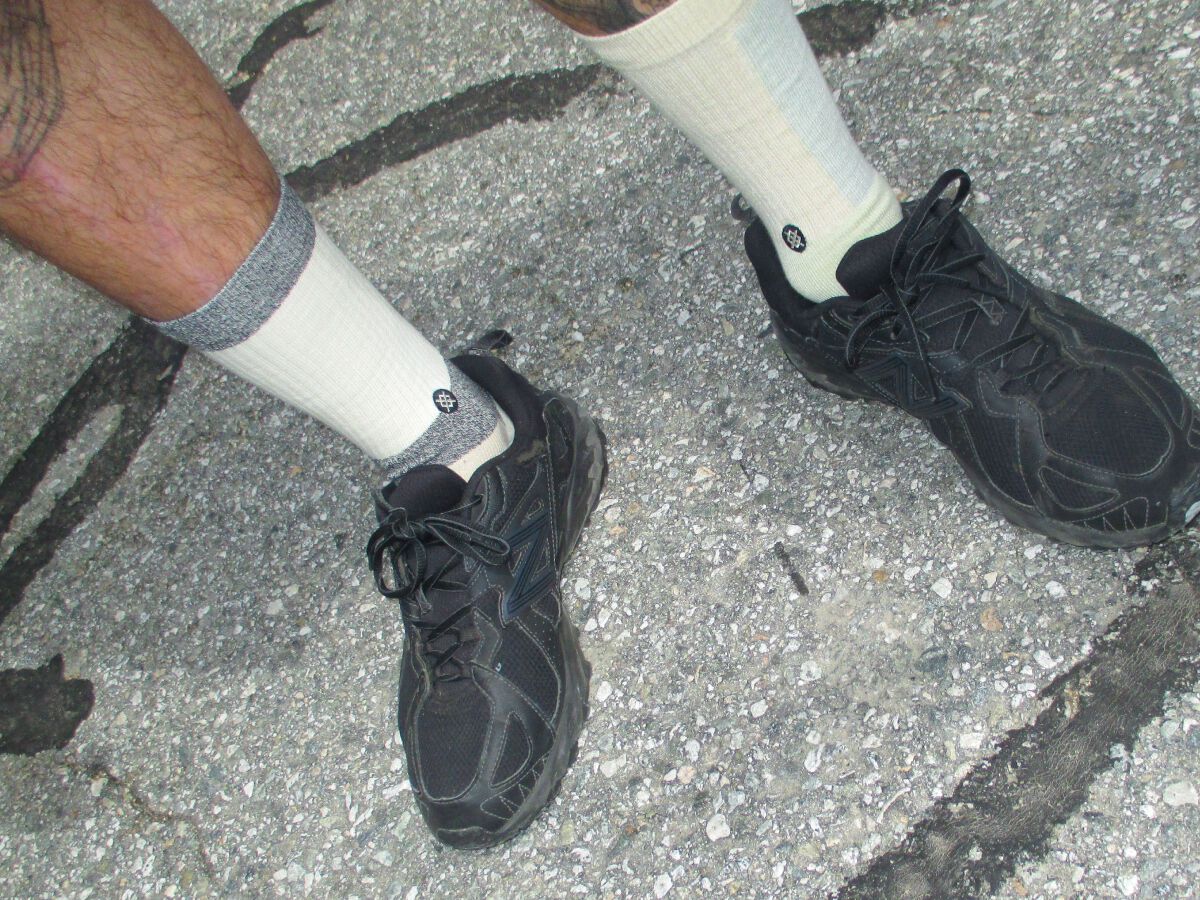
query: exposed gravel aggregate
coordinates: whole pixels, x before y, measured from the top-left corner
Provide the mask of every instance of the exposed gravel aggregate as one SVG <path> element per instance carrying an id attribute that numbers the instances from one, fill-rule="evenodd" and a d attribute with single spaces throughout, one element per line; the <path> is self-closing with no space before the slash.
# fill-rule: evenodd
<path id="1" fill-rule="evenodd" d="M 591 718 L 560 795 L 522 838 L 498 850 L 462 855 L 430 839 L 412 802 L 393 716 L 401 637 L 396 611 L 376 596 L 360 550 L 369 528 L 372 468 L 335 436 L 190 354 L 158 424 L 125 477 L 62 548 L 0 630 L 2 666 L 35 666 L 56 652 L 96 686 L 96 708 L 66 750 L 0 761 L 0 893 L 13 896 L 561 897 L 824 896 L 890 848 L 1012 730 L 1039 714 L 1038 692 L 1077 662 L 1128 604 L 1142 552 L 1096 552 L 1058 544 L 1012 527 L 978 500 L 947 454 L 912 419 L 879 405 L 851 404 L 807 386 L 778 350 L 729 210 L 732 189 L 617 78 L 605 74 L 557 119 L 500 125 L 318 200 L 313 209 L 343 248 L 434 342 L 448 351 L 501 324 L 517 336 L 507 358 L 537 383 L 569 392 L 602 418 L 611 449 L 609 486 L 567 574 L 563 589 L 593 668 Z M 1148 336 L 1193 396 L 1200 394 L 1200 189 L 1196 2 L 967 2 L 891 18 L 863 51 L 823 62 L 857 134 L 899 189 L 919 194 L 946 165 L 963 164 L 979 186 L 971 216 L 1023 269 Z M 314 161 L 404 112 L 491 78 L 591 63 L 559 29 L 521 4 L 339 0 L 312 18 L 323 32 L 285 47 L 257 85 L 245 112 L 284 171 Z M 1184 694 L 1095 782 L 1086 805 L 1000 891 L 1002 897 L 1186 897 L 1197 883 L 1200 699 Z M 10 462 L 121 319 L 16 251 L 0 247 L 1 459 Z M 163 5 L 226 80 L 255 36 L 287 3 L 172 2 Z"/>

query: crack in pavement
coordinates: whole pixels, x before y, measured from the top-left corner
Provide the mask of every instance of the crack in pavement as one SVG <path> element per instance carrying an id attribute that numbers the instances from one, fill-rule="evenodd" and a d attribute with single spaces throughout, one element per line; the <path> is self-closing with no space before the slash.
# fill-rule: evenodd
<path id="1" fill-rule="evenodd" d="M 205 842 L 201 828 L 195 816 L 171 811 L 155 804 L 126 777 L 118 776 L 106 762 L 85 763 L 72 756 L 54 762 L 85 776 L 91 783 L 101 779 L 105 784 L 94 794 L 99 800 L 106 796 L 105 787 L 110 784 L 118 790 L 124 804 L 135 813 L 158 824 L 180 827 L 190 835 L 205 875 L 210 882 L 216 882 L 217 875 Z"/>
<path id="2" fill-rule="evenodd" d="M 1054 828 L 1068 820 L 1086 800 L 1092 781 L 1112 766 L 1111 748 L 1117 744 L 1131 751 L 1141 728 L 1162 714 L 1168 693 L 1189 689 L 1200 676 L 1200 549 L 1192 538 L 1178 537 L 1155 547 L 1137 567 L 1134 584 L 1155 583 L 1144 602 L 1122 614 L 1095 643 L 1091 653 L 1039 692 L 1038 701 L 1046 706 L 1031 725 L 1011 731 L 994 754 L 974 767 L 949 797 L 939 800 L 896 849 L 875 858 L 862 873 L 842 887 L 838 898 L 965 898 L 985 896 L 996 890 L 1021 862 L 1044 857 Z"/>

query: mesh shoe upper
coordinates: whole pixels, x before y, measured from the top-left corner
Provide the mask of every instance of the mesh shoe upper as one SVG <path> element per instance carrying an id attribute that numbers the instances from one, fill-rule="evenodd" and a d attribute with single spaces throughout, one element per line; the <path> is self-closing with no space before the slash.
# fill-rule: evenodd
<path id="1" fill-rule="evenodd" d="M 594 472 L 579 472 L 578 420 L 559 397 L 539 393 L 496 359 L 481 357 L 455 360 L 487 388 L 514 421 L 516 438 L 507 452 L 482 468 L 468 485 L 448 469 L 436 465 L 413 470 L 385 487 L 378 501 L 380 522 L 367 553 L 382 593 L 399 600 L 405 621 L 406 649 L 402 663 L 398 717 L 414 793 L 428 823 L 442 840 L 463 846 L 484 846 L 509 836 L 517 818 L 530 819 L 550 792 L 546 778 L 561 779 L 563 740 L 576 741 L 587 686 L 573 628 L 564 616 L 558 585 L 563 557 L 581 527 L 577 502 L 585 487 L 589 492 L 582 505 L 595 500 Z"/>
<path id="2" fill-rule="evenodd" d="M 855 245 L 837 270 L 849 296 L 812 305 L 788 286 L 761 223 L 748 229 L 746 243 L 786 350 L 811 381 L 846 395 L 883 400 L 927 421 L 932 432 L 952 450 L 982 495 L 1018 522 L 1056 538 L 1086 544 L 1124 546 L 1157 540 L 1181 525 L 1200 496 L 1200 431 L 1193 406 L 1153 350 L 1143 341 L 1066 297 L 1037 288 L 992 251 L 959 210 L 970 190 L 966 174 L 956 170 L 943 175 L 923 200 L 905 205 L 903 221 L 891 231 Z M 959 189 L 951 200 L 941 196 L 955 182 Z"/>

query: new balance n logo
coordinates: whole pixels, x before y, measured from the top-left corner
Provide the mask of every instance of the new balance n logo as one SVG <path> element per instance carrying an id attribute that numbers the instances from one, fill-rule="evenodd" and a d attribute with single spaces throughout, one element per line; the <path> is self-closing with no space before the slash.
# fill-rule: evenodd
<path id="1" fill-rule="evenodd" d="M 537 568 L 543 561 L 546 538 L 550 524 L 548 515 L 542 514 L 510 536 L 508 542 L 517 565 L 512 575 L 512 582 L 506 590 L 501 603 L 501 623 L 505 624 L 518 616 L 529 604 L 542 596 L 555 583 L 556 575 L 552 559 L 545 559 L 544 570 L 541 574 L 535 574 Z"/>

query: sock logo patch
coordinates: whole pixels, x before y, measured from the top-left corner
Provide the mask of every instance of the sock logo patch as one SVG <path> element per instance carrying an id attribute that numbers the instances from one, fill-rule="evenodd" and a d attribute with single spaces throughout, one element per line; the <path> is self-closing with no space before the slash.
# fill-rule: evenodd
<path id="1" fill-rule="evenodd" d="M 803 252 L 807 246 L 807 239 L 799 227 L 795 225 L 789 224 L 783 228 L 782 237 L 785 244 L 793 251 L 799 253 Z"/>
<path id="2" fill-rule="evenodd" d="M 451 391 L 447 389 L 438 389 L 432 394 L 435 407 L 442 413 L 449 414 L 457 412 L 460 407 L 459 401 L 456 395 Z"/>

